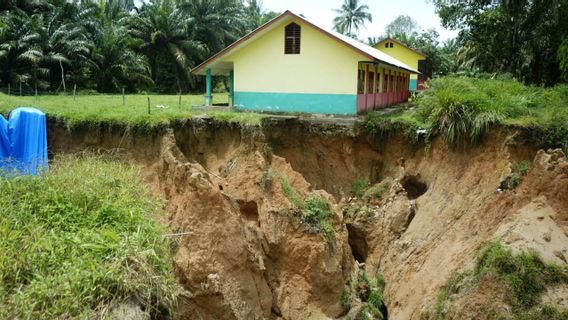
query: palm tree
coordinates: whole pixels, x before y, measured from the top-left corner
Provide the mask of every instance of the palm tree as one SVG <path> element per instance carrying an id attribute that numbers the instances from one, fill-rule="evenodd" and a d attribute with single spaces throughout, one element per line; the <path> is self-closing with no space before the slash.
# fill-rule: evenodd
<path id="1" fill-rule="evenodd" d="M 372 16 L 370 12 L 367 4 L 360 5 L 358 0 L 344 0 L 344 2 L 340 9 L 334 9 L 335 13 L 340 14 L 333 20 L 334 26 L 334 30 L 349 36 L 354 36 L 361 26 L 363 26 L 366 20 L 372 23 Z"/>
<path id="2" fill-rule="evenodd" d="M 16 9 L 11 12 L 7 11 L 0 15 L 0 80 L 5 84 L 17 82 L 22 83 L 27 83 L 32 77 L 42 57 L 42 52 L 38 45 L 39 36 L 33 27 L 34 23 L 33 19 L 22 10 Z"/>
<path id="3" fill-rule="evenodd" d="M 190 39 L 187 30 L 187 20 L 181 11 L 176 8 L 170 0 L 156 0 L 151 3 L 143 5 L 140 10 L 140 14 L 132 17 L 130 32 L 134 38 L 139 39 L 141 43 L 139 48 L 149 59 L 152 80 L 156 82 L 158 74 L 158 59 L 175 62 L 174 66 L 178 91 L 182 91 L 182 83 L 190 79 L 189 74 L 190 68 L 196 65 L 198 61 L 202 60 L 204 51 L 203 46 L 200 42 Z"/>
<path id="4" fill-rule="evenodd" d="M 204 44 L 207 50 L 209 55 L 216 53 L 245 34 L 247 30 L 245 19 L 243 19 L 243 5 L 241 0 L 178 0 L 179 9 L 184 13 L 187 18 L 187 29 L 189 38 Z"/>
<path id="5" fill-rule="evenodd" d="M 151 85 L 152 83 L 147 66 L 147 62 L 144 56 L 136 53 L 129 47 L 131 39 L 127 37 L 128 31 L 124 26 L 119 26 L 111 24 L 103 27 L 95 40 L 95 47 L 92 54 L 92 59 L 94 63 L 93 71 L 95 75 L 98 92 L 116 92 L 120 87 L 125 87 L 129 90 L 133 90 L 140 85 Z"/>

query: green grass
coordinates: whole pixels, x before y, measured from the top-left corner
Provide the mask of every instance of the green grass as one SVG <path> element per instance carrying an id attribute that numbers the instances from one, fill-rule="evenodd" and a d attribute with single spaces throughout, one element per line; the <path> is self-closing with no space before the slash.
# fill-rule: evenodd
<path id="1" fill-rule="evenodd" d="M 385 305 L 384 300 L 384 293 L 385 283 L 383 278 L 379 273 L 375 278 L 371 280 L 364 271 L 359 271 L 357 283 L 356 293 L 364 304 L 359 313 L 357 314 L 356 319 L 384 319 L 386 315 L 382 311 Z"/>
<path id="2" fill-rule="evenodd" d="M 176 286 L 171 268 L 172 260 L 169 244 L 163 237 L 164 228 L 154 222 L 157 214 L 161 212 L 162 202 L 152 197 L 140 181 L 139 174 L 140 168 L 92 156 L 57 157 L 47 173 L 37 177 L 25 176 L 8 179 L 0 177 L 0 274 L 0 319 L 12 319 L 99 318 L 104 308 L 131 298 L 150 309 L 159 306 L 170 307 L 175 299 Z"/>
<path id="3" fill-rule="evenodd" d="M 301 197 L 286 177 L 279 173 L 273 173 L 278 177 L 283 194 L 290 202 L 294 207 L 301 223 L 311 232 L 322 232 L 325 237 L 330 241 L 334 241 L 335 237 L 332 218 L 333 214 L 330 204 L 326 199 L 320 196 L 313 196 L 309 197 L 305 200 Z"/>
<path id="4" fill-rule="evenodd" d="M 541 305 L 541 296 L 548 288 L 561 283 L 568 284 L 568 269 L 552 263 L 546 263 L 535 251 L 522 252 L 515 254 L 509 249 L 505 248 L 498 242 L 492 242 L 479 253 L 474 270 L 455 273 L 441 290 L 433 309 L 433 313 L 430 319 L 445 319 L 448 306 L 452 304 L 452 296 L 461 292 L 471 292 L 482 283 L 484 279 L 494 278 L 498 281 L 497 288 L 503 288 L 504 302 L 511 306 L 511 312 L 515 319 L 565 319 L 568 315 L 568 309 L 560 311 L 557 306 Z M 506 315 L 501 315 L 506 319 Z"/>
<path id="5" fill-rule="evenodd" d="M 64 95 L 58 95 L 31 97 L 10 96 L 0 93 L 0 113 L 7 115 L 10 110 L 20 106 L 30 106 L 38 108 L 52 117 L 62 120 L 70 127 L 80 124 L 89 123 L 96 124 L 102 122 L 118 123 L 141 127 L 153 127 L 160 124 L 167 124 L 173 121 L 188 118 L 198 115 L 207 115 L 218 120 L 256 125 L 260 124 L 263 115 L 250 112 L 238 112 L 230 109 L 225 111 L 216 108 L 209 110 L 203 108 L 195 107 L 203 104 L 203 95 L 183 95 L 181 109 L 179 105 L 179 95 L 125 95 L 125 105 L 122 105 L 122 95 L 85 95 L 77 96 L 75 103 L 72 96 Z M 213 103 L 223 103 L 228 101 L 227 94 L 214 94 Z M 150 97 L 150 114 L 148 114 L 148 97 Z M 156 108 L 157 105 L 167 106 L 167 108 Z"/>
<path id="6" fill-rule="evenodd" d="M 533 133 L 538 143 L 544 146 L 568 148 L 568 85 L 559 85 L 553 88 L 544 88 L 524 85 L 512 79 L 485 79 L 447 76 L 433 80 L 430 85 L 430 89 L 420 93 L 412 104 L 413 108 L 387 115 L 370 114 L 367 120 L 367 128 L 373 133 L 382 132 L 405 132 L 411 137 L 415 137 L 415 128 L 427 128 L 430 136 L 441 135 L 447 142 L 454 145 L 479 142 L 490 126 L 498 124 L 522 128 Z"/>
<path id="7" fill-rule="evenodd" d="M 362 198 L 369 183 L 369 181 L 365 178 L 361 178 L 357 180 L 356 180 L 353 185 L 352 188 L 352 193 L 355 197 Z"/>

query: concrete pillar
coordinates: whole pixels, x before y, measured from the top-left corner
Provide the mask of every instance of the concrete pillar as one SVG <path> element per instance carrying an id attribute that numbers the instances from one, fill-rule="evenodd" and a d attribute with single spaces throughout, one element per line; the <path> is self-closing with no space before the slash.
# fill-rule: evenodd
<path id="1" fill-rule="evenodd" d="M 205 106 L 212 106 L 212 76 L 211 69 L 207 69 L 206 72 L 206 87 L 205 102 Z"/>

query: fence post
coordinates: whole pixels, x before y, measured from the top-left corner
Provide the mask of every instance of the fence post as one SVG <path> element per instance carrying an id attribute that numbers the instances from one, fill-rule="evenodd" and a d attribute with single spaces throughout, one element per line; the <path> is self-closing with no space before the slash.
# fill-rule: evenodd
<path id="1" fill-rule="evenodd" d="M 148 114 L 151 114 L 150 103 L 150 98 L 148 95 L 147 99 L 148 103 Z"/>
<path id="2" fill-rule="evenodd" d="M 10 95 L 11 87 L 10 88 L 10 83 L 8 83 L 8 95 Z"/>
<path id="3" fill-rule="evenodd" d="M 182 101 L 181 91 L 179 91 L 179 98 L 178 105 L 180 112 L 181 110 L 181 101 L 182 103 L 181 99 Z"/>
<path id="4" fill-rule="evenodd" d="M 125 91 L 123 87 L 122 90 L 122 105 L 125 106 Z"/>
<path id="5" fill-rule="evenodd" d="M 22 96 L 22 82 L 20 78 L 19 85 L 19 96 Z"/>
<path id="6" fill-rule="evenodd" d="M 73 101 L 75 105 L 76 97 L 76 84 L 74 84 L 73 91 Z"/>
<path id="7" fill-rule="evenodd" d="M 37 89 L 37 83 L 35 83 L 35 94 L 36 102 L 38 98 Z"/>

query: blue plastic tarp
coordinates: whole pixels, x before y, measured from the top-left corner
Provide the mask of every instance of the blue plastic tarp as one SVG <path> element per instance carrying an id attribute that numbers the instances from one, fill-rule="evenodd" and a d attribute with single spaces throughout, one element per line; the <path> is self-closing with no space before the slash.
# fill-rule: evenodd
<path id="1" fill-rule="evenodd" d="M 47 169 L 48 165 L 47 148 L 47 136 L 46 117 L 44 113 L 34 108 L 24 107 L 12 110 L 8 121 L 0 114 L 0 170 L 6 172 L 11 172 L 16 171 L 22 174 L 30 174 L 35 175 L 40 172 Z"/>

